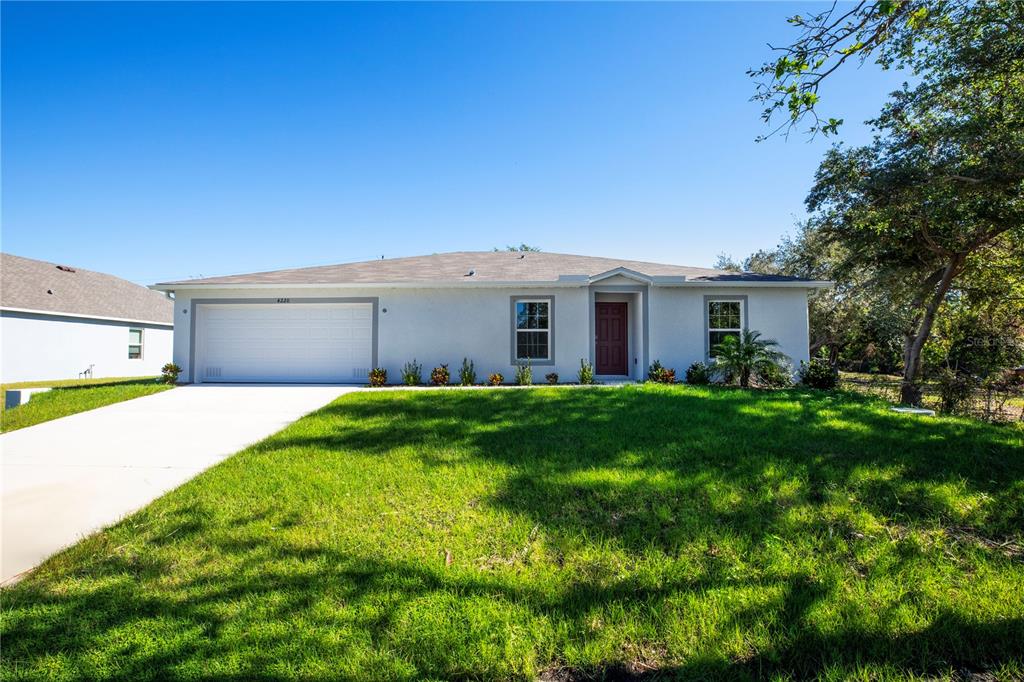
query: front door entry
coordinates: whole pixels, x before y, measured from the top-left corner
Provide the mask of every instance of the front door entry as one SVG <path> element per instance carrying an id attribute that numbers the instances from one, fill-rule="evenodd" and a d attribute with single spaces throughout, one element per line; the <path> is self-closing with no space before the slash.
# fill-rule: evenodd
<path id="1" fill-rule="evenodd" d="M 596 373 L 600 375 L 626 375 L 628 371 L 627 318 L 627 302 L 596 302 L 596 339 L 595 343 Z"/>

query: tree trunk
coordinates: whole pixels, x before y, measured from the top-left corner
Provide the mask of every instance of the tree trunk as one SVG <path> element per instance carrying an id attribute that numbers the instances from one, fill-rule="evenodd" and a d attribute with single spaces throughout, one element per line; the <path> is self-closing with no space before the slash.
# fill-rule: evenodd
<path id="1" fill-rule="evenodd" d="M 900 403 L 919 406 L 922 395 L 918 381 L 921 365 L 921 351 L 930 334 L 937 311 L 964 261 L 964 256 L 958 254 L 941 270 L 941 277 L 925 303 L 924 313 L 916 329 L 907 330 L 904 340 L 904 369 L 901 387 Z"/>

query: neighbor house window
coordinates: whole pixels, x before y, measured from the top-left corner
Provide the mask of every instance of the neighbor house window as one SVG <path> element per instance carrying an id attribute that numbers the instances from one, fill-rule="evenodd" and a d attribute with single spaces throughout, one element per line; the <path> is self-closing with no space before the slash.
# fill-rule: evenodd
<path id="1" fill-rule="evenodd" d="M 514 302 L 514 360 L 519 361 L 527 361 L 548 360 L 551 356 L 551 299 L 540 300 L 526 299 L 519 299 Z"/>
<path id="2" fill-rule="evenodd" d="M 721 343 L 728 337 L 739 337 L 742 329 L 742 301 L 718 301 L 712 300 L 707 302 L 708 308 L 707 314 L 708 324 L 708 345 L 709 357 L 714 358 L 716 345 Z"/>
<path id="3" fill-rule="evenodd" d="M 143 329 L 129 329 L 128 359 L 141 359 L 143 350 Z"/>

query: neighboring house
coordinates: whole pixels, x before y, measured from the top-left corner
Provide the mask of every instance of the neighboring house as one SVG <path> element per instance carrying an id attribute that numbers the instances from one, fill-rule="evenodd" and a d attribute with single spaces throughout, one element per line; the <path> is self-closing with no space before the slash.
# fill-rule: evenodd
<path id="1" fill-rule="evenodd" d="M 183 368 L 183 382 L 365 382 L 370 367 L 385 367 L 391 382 L 398 383 L 402 366 L 414 358 L 424 366 L 424 380 L 432 367 L 446 362 L 455 377 L 463 357 L 473 360 L 479 377 L 498 371 L 510 379 L 515 363 L 530 361 L 539 382 L 547 372 L 558 372 L 561 381 L 574 381 L 582 359 L 592 361 L 599 378 L 643 378 L 654 359 L 681 372 L 693 361 L 708 359 L 711 347 L 725 336 L 750 327 L 777 341 L 795 364 L 808 358 L 808 292 L 827 282 L 603 258 L 536 252 L 462 252 L 161 283 L 151 288 L 175 294 L 174 361 Z"/>
<path id="2" fill-rule="evenodd" d="M 105 377 L 157 375 L 164 364 L 171 361 L 173 333 L 173 301 L 164 295 L 111 275 L 0 253 L 0 383 L 76 378 L 84 376 Z"/>

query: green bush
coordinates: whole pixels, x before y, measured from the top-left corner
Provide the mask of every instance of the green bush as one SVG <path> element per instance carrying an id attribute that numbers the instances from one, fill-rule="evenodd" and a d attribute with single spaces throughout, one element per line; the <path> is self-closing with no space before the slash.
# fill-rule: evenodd
<path id="1" fill-rule="evenodd" d="M 775 389 L 785 388 L 792 385 L 792 380 L 789 367 L 785 367 L 779 364 L 767 364 L 758 368 L 755 374 L 755 379 L 758 386 L 762 388 Z"/>
<path id="2" fill-rule="evenodd" d="M 166 363 L 161 370 L 161 383 L 172 384 L 177 383 L 178 378 L 182 370 L 179 366 L 173 363 Z"/>
<path id="3" fill-rule="evenodd" d="M 476 378 L 474 363 L 466 358 L 464 358 L 459 373 L 459 383 L 463 386 L 471 386 L 477 383 L 477 376 Z"/>
<path id="4" fill-rule="evenodd" d="M 831 364 L 826 351 L 806 362 L 801 361 L 798 373 L 798 377 L 801 384 L 810 388 L 825 389 L 832 389 L 839 385 L 839 373 L 838 368 Z"/>
<path id="5" fill-rule="evenodd" d="M 516 385 L 532 385 L 533 382 L 532 377 L 532 368 L 529 362 L 516 365 L 514 380 Z"/>
<path id="6" fill-rule="evenodd" d="M 577 377 L 580 384 L 586 385 L 595 383 L 593 365 L 585 359 L 581 359 L 580 366 Z"/>
<path id="7" fill-rule="evenodd" d="M 436 386 L 447 386 L 450 382 L 450 373 L 447 364 L 443 364 L 438 367 L 436 367 L 432 370 L 430 378 L 432 384 Z"/>
<path id="8" fill-rule="evenodd" d="M 411 362 L 407 362 L 403 367 L 401 371 L 402 383 L 409 386 L 414 386 L 422 384 L 422 367 L 414 358 Z"/>
<path id="9" fill-rule="evenodd" d="M 938 373 L 937 377 L 940 396 L 940 411 L 951 414 L 964 412 L 977 387 L 977 382 L 969 374 L 945 368 Z"/>
<path id="10" fill-rule="evenodd" d="M 373 368 L 369 373 L 369 385 L 372 387 L 379 387 L 384 386 L 387 382 L 387 372 L 385 368 Z"/>
<path id="11" fill-rule="evenodd" d="M 691 364 L 686 370 L 685 379 L 687 384 L 696 385 L 707 385 L 711 383 L 713 370 L 704 362 L 699 361 Z"/>
<path id="12" fill-rule="evenodd" d="M 658 383 L 673 384 L 676 380 L 676 374 L 674 369 L 664 367 L 659 360 L 655 360 L 648 370 L 648 381 Z"/>
<path id="13" fill-rule="evenodd" d="M 753 330 L 744 330 L 737 336 L 727 336 L 723 341 L 712 348 L 716 358 L 715 367 L 715 374 L 721 377 L 726 384 L 736 382 L 743 388 L 749 387 L 751 378 L 756 378 L 760 373 L 772 373 L 772 366 L 778 366 L 788 361 L 787 357 L 776 349 L 778 342 L 773 339 L 762 339 L 760 332 Z"/>

